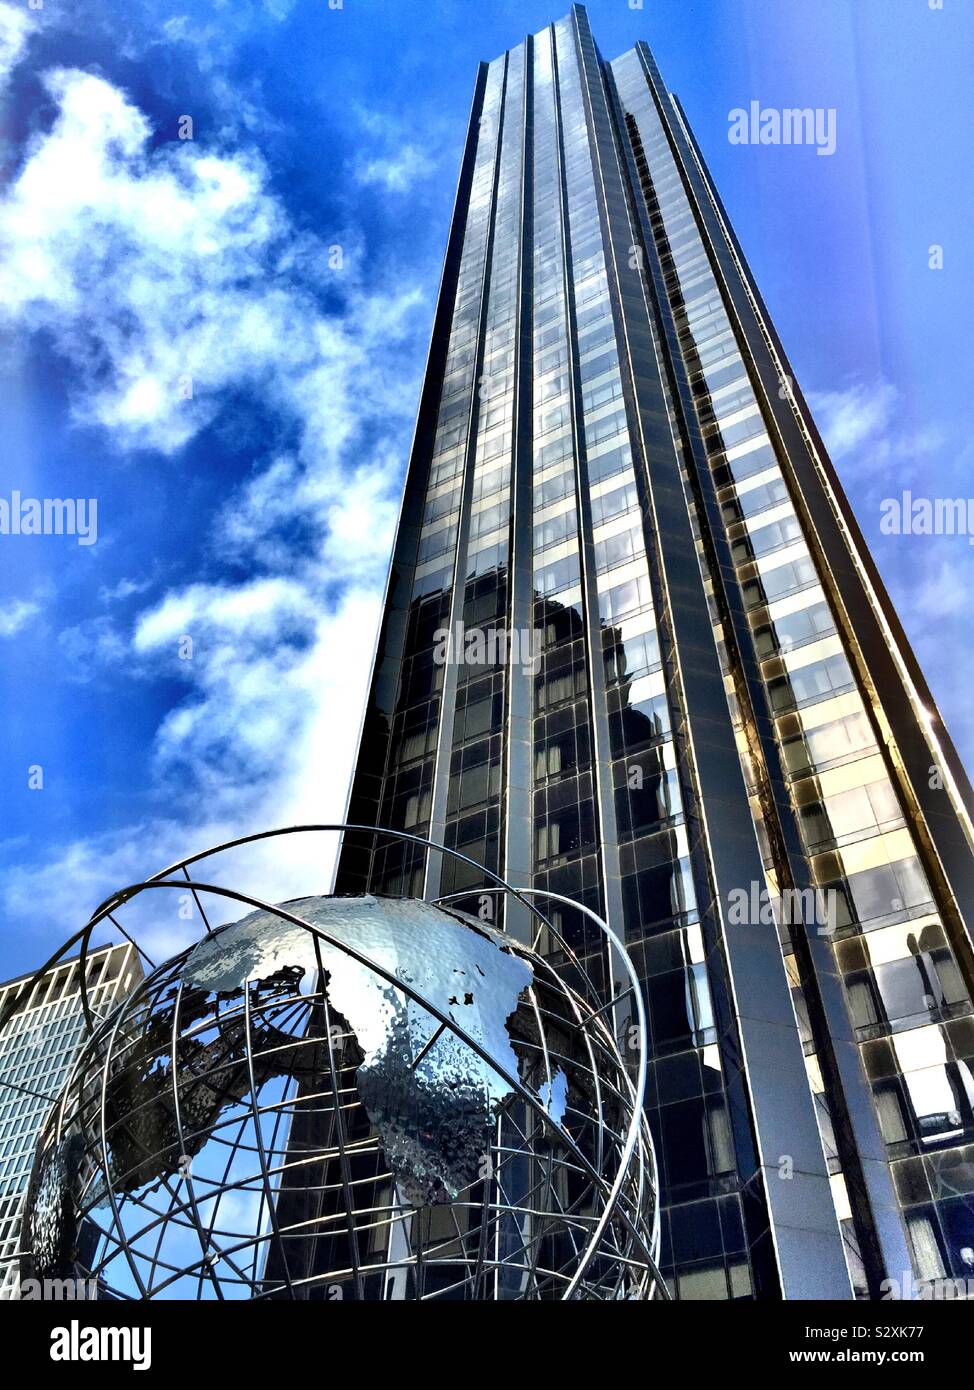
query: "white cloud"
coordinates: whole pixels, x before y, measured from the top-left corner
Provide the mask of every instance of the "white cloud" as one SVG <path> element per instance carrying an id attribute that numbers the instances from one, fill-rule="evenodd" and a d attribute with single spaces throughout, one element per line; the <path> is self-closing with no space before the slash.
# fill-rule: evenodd
<path id="1" fill-rule="evenodd" d="M 31 26 L 27 13 L 8 4 L 0 3 L 0 91 L 4 87 L 11 73 L 21 60 L 28 44 Z"/>
<path id="2" fill-rule="evenodd" d="M 58 643 L 64 662 L 62 669 L 65 678 L 76 684 L 85 684 L 91 681 L 106 667 L 118 667 L 128 657 L 128 645 L 106 616 L 100 615 L 85 620 L 61 631 L 58 636 Z"/>
<path id="3" fill-rule="evenodd" d="M 95 906 L 113 891 L 137 882 L 186 855 L 234 837 L 279 826 L 342 821 L 380 607 L 376 591 L 351 590 L 331 613 L 306 614 L 299 594 L 276 587 L 240 593 L 196 585 L 149 611 L 136 629 L 136 649 L 176 663 L 170 641 L 184 625 L 196 631 L 198 653 L 189 664 L 194 695 L 163 722 L 157 741 L 159 813 L 122 832 L 81 837 L 53 852 L 40 864 L 22 861 L 5 873 L 3 905 L 10 920 L 56 922 L 63 937 L 78 929 Z M 274 840 L 225 855 L 196 876 L 273 902 L 328 889 L 338 839 L 335 835 L 311 834 Z M 120 921 L 158 961 L 199 936 L 200 921 L 181 918 L 179 892 L 158 890 L 121 912 Z M 296 605 L 309 624 L 301 648 L 274 641 L 270 628 L 276 616 L 287 626 Z M 237 919 L 247 909 L 212 897 L 204 903 L 212 924 Z"/>
<path id="4" fill-rule="evenodd" d="M 873 440 L 887 428 L 891 419 L 897 393 L 891 384 L 881 381 L 866 385 L 859 383 L 842 390 L 811 393 L 809 402 L 830 453 L 838 461 L 854 455 L 866 441 Z"/>
<path id="5" fill-rule="evenodd" d="M 106 427 L 117 447 L 175 452 L 216 416 L 228 389 L 245 389 L 267 406 L 301 422 L 304 458 L 335 466 L 362 419 L 362 398 L 411 326 L 411 313 L 422 298 L 415 289 L 361 289 L 347 247 L 344 270 L 329 270 L 327 246 L 295 230 L 281 204 L 267 190 L 266 170 L 253 150 L 220 155 L 177 140 L 150 150 L 151 125 L 124 93 L 99 77 L 77 71 L 48 73 L 46 84 L 59 109 L 53 128 L 35 141 L 28 159 L 0 207 L 0 316 L 28 328 L 48 330 L 78 375 L 75 411 L 80 420 Z M 320 307 L 326 291 L 340 300 L 341 312 L 328 317 Z M 385 400 L 385 414 L 398 404 Z"/>
<path id="6" fill-rule="evenodd" d="M 34 600 L 18 600 L 4 608 L 0 608 L 0 638 L 7 638 L 15 636 L 25 627 L 41 612 L 41 604 Z"/>
<path id="7" fill-rule="evenodd" d="M 282 21 L 287 19 L 295 7 L 297 0 L 263 0 L 264 9 L 273 20 Z"/>
<path id="8" fill-rule="evenodd" d="M 186 694 L 162 720 L 155 734 L 151 784 L 144 789 L 146 805 L 156 809 L 125 831 L 82 836 L 35 859 L 24 849 L 6 872 L 0 890 L 8 920 L 34 923 L 45 932 L 54 921 L 63 937 L 79 927 L 98 902 L 117 889 L 139 881 L 189 853 L 235 837 L 280 826 L 342 821 L 379 619 L 387 547 L 375 545 L 375 562 L 332 597 L 337 571 L 319 554 L 289 565 L 290 572 L 230 583 L 192 584 L 171 590 L 136 616 L 131 632 L 100 615 L 62 633 L 59 640 L 73 680 L 88 681 L 104 667 L 185 682 Z M 274 902 L 328 888 L 338 837 L 318 834 L 287 838 L 233 853 L 198 876 Z M 180 916 L 180 894 L 160 891 L 127 909 L 121 920 L 153 957 L 159 960 L 196 938 L 201 922 Z M 210 900 L 206 906 L 212 923 L 244 915 L 236 904 Z M 180 660 L 180 638 L 192 637 L 192 658 Z M 354 546 L 354 530 L 342 544 Z"/>
<path id="9" fill-rule="evenodd" d="M 444 132 L 427 128 L 422 146 L 412 142 L 410 125 L 398 114 L 357 105 L 353 109 L 353 115 L 364 136 L 359 154 L 354 166 L 354 176 L 361 185 L 375 185 L 390 193 L 400 194 L 408 192 L 420 182 L 431 177 L 439 169 Z"/>
<path id="10" fill-rule="evenodd" d="M 939 622 L 954 618 L 966 618 L 970 615 L 971 601 L 970 564 L 965 556 L 956 560 L 940 559 L 935 568 L 926 572 L 917 584 L 912 585 L 907 598 L 913 610 L 921 617 Z"/>
<path id="11" fill-rule="evenodd" d="M 917 497 L 953 497 L 968 493 L 970 458 L 952 448 L 944 428 L 909 419 L 908 402 L 892 384 L 881 379 L 868 383 L 854 383 L 843 389 L 809 395 L 810 403 L 826 443 L 849 489 L 894 603 L 947 721 L 963 746 L 972 736 L 966 652 L 970 610 L 972 551 L 962 540 L 952 536 L 890 535 L 880 531 L 883 503 L 909 489 Z"/>
<path id="12" fill-rule="evenodd" d="M 900 468 L 935 452 L 944 444 L 944 433 L 933 425 L 911 430 L 903 422 L 903 403 L 895 386 L 881 379 L 868 383 L 855 383 L 841 390 L 809 393 L 809 404 L 832 458 L 842 465 L 843 476 L 876 477 L 894 466 Z"/>
<path id="13" fill-rule="evenodd" d="M 392 154 L 361 160 L 356 164 L 356 175 L 360 183 L 379 185 L 387 191 L 401 194 L 409 191 L 420 181 L 430 176 L 436 168 L 436 164 L 421 147 L 406 142 Z"/>
<path id="14" fill-rule="evenodd" d="M 294 568 L 296 539 L 293 524 L 300 523 L 313 541 L 313 548 L 324 571 L 353 582 L 382 573 L 388 560 L 398 507 L 398 478 L 402 457 L 390 448 L 376 450 L 371 460 L 339 478 L 330 473 L 305 469 L 292 456 L 280 456 L 254 476 L 224 507 L 217 539 L 225 552 L 236 556 L 249 552 L 262 564 L 279 569 Z"/>
<path id="15" fill-rule="evenodd" d="M 318 558 L 296 567 L 294 576 L 274 576 L 237 584 L 192 585 L 173 592 L 138 618 L 132 642 L 133 656 L 189 683 L 189 693 L 162 721 L 155 740 L 157 782 L 179 800 L 205 803 L 209 812 L 248 828 L 267 825 L 270 814 L 292 822 L 304 814 L 320 820 L 324 806 L 336 817 L 344 805 L 377 625 L 386 556 L 384 547 L 375 565 L 350 587 L 346 582 L 337 600 L 329 601 L 328 589 L 339 573 Z M 192 641 L 191 658 L 181 660 L 179 643 L 188 636 Z"/>
<path id="16" fill-rule="evenodd" d="M 122 576 L 114 585 L 102 587 L 99 593 L 100 601 L 106 605 L 124 601 L 132 597 L 143 593 L 151 587 L 153 580 L 146 578 L 137 580 Z"/>
<path id="17" fill-rule="evenodd" d="M 86 680 L 102 669 L 184 686 L 155 733 L 146 815 L 127 832 L 83 836 L 7 873 L 1 893 L 8 916 L 73 930 L 103 896 L 206 844 L 277 824 L 341 819 L 354 758 L 415 396 L 414 310 L 422 296 L 409 286 L 386 290 L 374 266 L 365 284 L 355 237 L 344 233 L 345 270 L 330 271 L 326 245 L 295 228 L 253 150 L 212 151 L 184 141 L 152 148 L 150 124 L 122 91 L 90 73 L 60 71 L 45 78 L 57 111 L 50 130 L 36 137 L 20 173 L 0 205 L 0 315 L 15 327 L 46 332 L 74 372 L 74 414 L 122 451 L 148 447 L 170 457 L 219 414 L 230 394 L 250 393 L 287 436 L 287 447 L 270 448 L 213 519 L 213 558 L 233 561 L 223 579 L 165 586 L 163 573 L 154 576 L 152 601 L 131 612 L 112 605 L 146 591 L 147 581 L 130 578 L 100 592 L 105 612 L 66 629 L 58 639 L 71 679 Z M 237 856 L 234 881 L 272 900 L 326 888 L 330 852 L 313 838 Z M 146 907 L 149 938 L 163 954 L 194 933 L 156 894 Z M 180 638 L 192 637 L 192 659 L 181 660 Z M 188 375 L 193 398 L 180 389 Z"/>

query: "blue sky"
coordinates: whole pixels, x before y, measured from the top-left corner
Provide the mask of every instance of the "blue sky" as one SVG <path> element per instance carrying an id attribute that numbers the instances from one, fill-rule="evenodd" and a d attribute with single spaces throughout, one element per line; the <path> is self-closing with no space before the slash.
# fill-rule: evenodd
<path id="1" fill-rule="evenodd" d="M 228 834 L 341 815 L 476 66 L 563 13 L 568 5 L 509 0 L 240 0 L 44 1 L 0 0 L 0 67 L 5 74 L 0 209 L 0 495 L 97 498 L 98 543 L 62 536 L 0 536 L 0 978 L 28 968 L 79 925 L 105 893 Z M 606 57 L 647 38 L 685 107 L 942 710 L 968 765 L 974 765 L 969 606 L 974 553 L 964 537 L 882 537 L 879 503 L 905 489 L 930 497 L 974 494 L 970 325 L 974 318 L 970 256 L 974 6 L 960 0 L 706 0 L 591 0 L 590 22 Z M 803 147 L 732 146 L 728 112 L 757 98 L 765 106 L 835 108 L 838 141 L 832 158 Z M 319 850 L 302 858 L 249 860 L 246 871 L 267 896 L 314 890 L 325 876 Z M 168 950 L 187 928 L 167 906 L 147 927 Z M 944 269 L 929 269 L 930 246 L 943 246 Z M 192 140 L 178 139 L 182 116 L 192 117 Z"/>

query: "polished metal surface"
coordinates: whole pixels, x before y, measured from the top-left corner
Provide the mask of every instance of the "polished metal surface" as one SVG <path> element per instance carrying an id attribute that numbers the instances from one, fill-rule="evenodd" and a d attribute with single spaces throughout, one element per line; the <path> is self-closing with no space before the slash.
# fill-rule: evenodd
<path id="1" fill-rule="evenodd" d="M 512 955 L 501 934 L 467 924 L 422 901 L 354 899 L 310 898 L 285 904 L 291 912 L 368 957 L 369 965 L 266 912 L 257 912 L 201 942 L 188 957 L 181 976 L 187 983 L 226 994 L 285 970 L 300 972 L 303 980 L 313 981 L 319 965 L 327 973 L 330 1007 L 346 1021 L 364 1056 L 357 1068 L 358 1089 L 391 1171 L 411 1205 L 450 1201 L 476 1181 L 489 1142 L 488 1127 L 513 1091 L 501 1073 L 516 1074 L 518 1063 L 507 1030 L 507 1019 L 517 1010 L 520 993 L 534 982 L 531 963 Z M 398 981 L 408 982 L 481 1045 L 489 1063 L 395 984 L 374 971 L 373 963 L 380 964 Z"/>
<path id="2" fill-rule="evenodd" d="M 107 1018 L 95 1018 L 41 1138 L 27 1199 L 22 1277 L 94 1279 L 104 1296 L 128 1298 L 605 1299 L 663 1297 L 656 1270 L 659 1237 L 655 1161 L 644 1115 L 645 1023 L 636 997 L 602 998 L 565 948 L 572 985 L 530 946 L 444 903 L 371 896 L 302 898 L 274 906 L 207 882 L 200 869 L 188 880 L 188 861 L 110 899 L 81 934 L 82 968 L 91 933 L 108 920 L 124 931 L 124 913 L 152 888 L 191 890 L 206 930 L 197 942 L 154 969 Z M 209 926 L 220 899 L 254 908 L 225 926 Z M 526 898 L 499 881 L 494 892 L 518 896 L 540 932 L 558 934 Z M 606 950 L 621 950 L 607 927 Z"/>

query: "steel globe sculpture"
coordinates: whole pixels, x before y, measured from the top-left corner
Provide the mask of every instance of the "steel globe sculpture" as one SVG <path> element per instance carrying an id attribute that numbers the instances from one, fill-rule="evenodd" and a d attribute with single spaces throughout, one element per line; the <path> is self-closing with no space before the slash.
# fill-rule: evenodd
<path id="1" fill-rule="evenodd" d="M 38 1144 L 24 1218 L 22 1278 L 83 1278 L 105 1298 L 527 1299 L 644 1299 L 666 1295 L 656 1269 L 659 1236 L 655 1159 L 642 1107 L 646 1030 L 632 966 L 604 924 L 606 952 L 614 955 L 616 987 L 600 989 L 524 892 L 496 880 L 496 897 L 518 900 L 529 921 L 560 945 L 557 967 L 537 950 L 445 901 L 384 897 L 307 897 L 274 906 L 189 875 L 213 850 L 111 898 L 81 933 L 83 960 L 92 931 L 149 888 L 191 890 L 207 930 L 196 943 L 148 973 L 123 1003 L 104 1019 L 88 1013 L 89 1030 Z M 213 930 L 201 904 L 206 894 L 252 910 Z"/>

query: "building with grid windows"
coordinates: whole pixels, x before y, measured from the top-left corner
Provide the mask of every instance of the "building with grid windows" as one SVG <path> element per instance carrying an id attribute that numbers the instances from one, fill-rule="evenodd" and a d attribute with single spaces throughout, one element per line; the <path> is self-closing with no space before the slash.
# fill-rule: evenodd
<path id="1" fill-rule="evenodd" d="M 969 785 L 899 624 L 684 116 L 643 43 L 612 63 L 600 58 L 582 6 L 569 15 L 482 68 L 477 79 L 348 820 L 405 829 L 462 851 L 474 863 L 458 866 L 418 847 L 347 835 L 337 877 L 337 891 L 453 895 L 472 911 L 492 912 L 481 864 L 519 884 L 565 894 L 602 912 L 624 936 L 644 984 L 652 1046 L 648 1106 L 662 1174 L 664 1276 L 678 1299 L 882 1297 L 884 1280 L 966 1278 L 974 1266 L 974 888 Z M 560 904 L 550 914 L 581 964 L 598 971 L 600 943 Z"/>
<path id="2" fill-rule="evenodd" d="M 21 1219 L 38 1136 L 49 1111 L 65 1086 L 76 1049 L 87 1035 L 77 959 L 62 961 L 41 975 L 29 975 L 0 985 L 0 1164 L 0 1300 L 18 1298 Z M 102 1016 L 127 995 L 143 973 L 134 946 L 128 944 L 92 949 L 88 956 L 88 1004 L 94 1015 Z"/>

